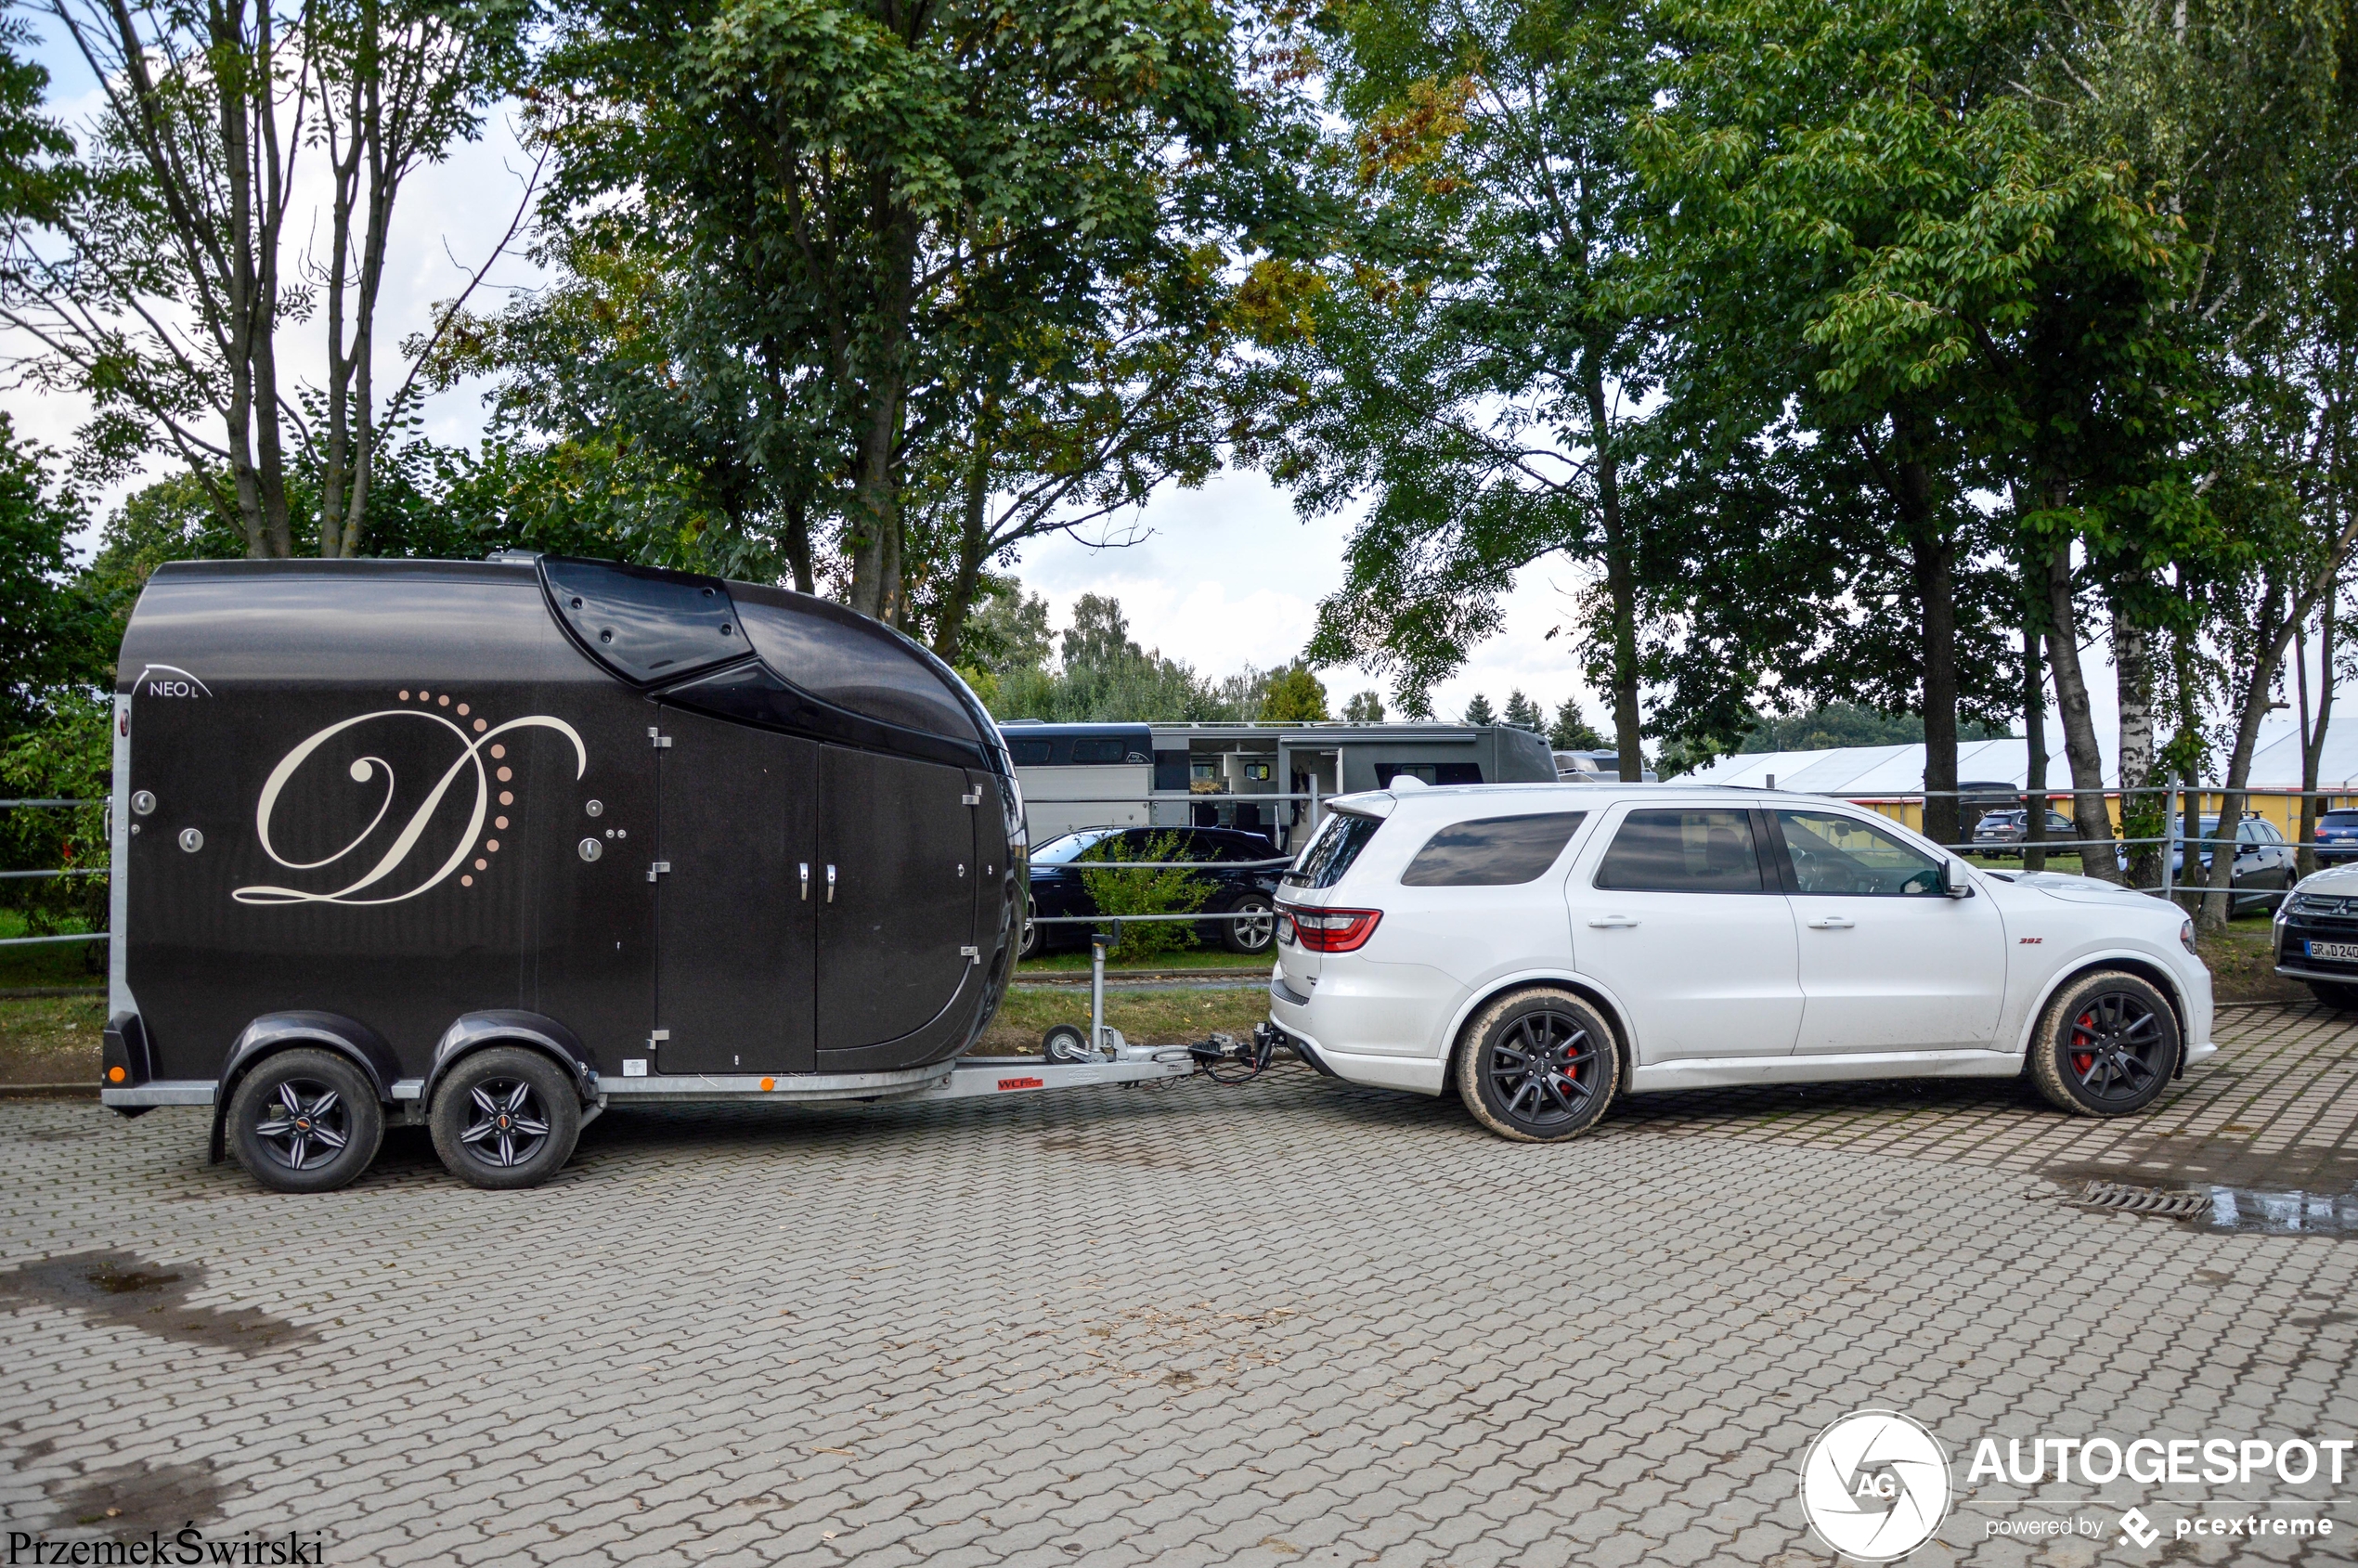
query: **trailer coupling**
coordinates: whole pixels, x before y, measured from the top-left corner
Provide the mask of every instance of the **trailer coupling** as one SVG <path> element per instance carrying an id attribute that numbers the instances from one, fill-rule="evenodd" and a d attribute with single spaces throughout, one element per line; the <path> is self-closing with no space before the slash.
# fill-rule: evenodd
<path id="1" fill-rule="evenodd" d="M 1080 1059 L 1048 1059 L 1039 1056 L 968 1056 L 958 1059 L 953 1070 L 913 1096 L 924 1099 L 989 1097 L 1098 1084 L 1154 1082 L 1201 1075 L 1225 1086 L 1249 1082 L 1269 1068 L 1275 1047 L 1284 1043 L 1284 1034 L 1264 1023 L 1243 1040 L 1221 1032 L 1185 1045 L 1138 1046 L 1117 1039 L 1104 1053 Z"/>

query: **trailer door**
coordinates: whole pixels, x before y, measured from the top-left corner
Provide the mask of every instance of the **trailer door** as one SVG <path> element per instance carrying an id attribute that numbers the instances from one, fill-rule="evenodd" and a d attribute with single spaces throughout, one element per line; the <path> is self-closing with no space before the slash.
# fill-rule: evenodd
<path id="1" fill-rule="evenodd" d="M 826 882 L 818 924 L 818 1043 L 822 1052 L 887 1043 L 913 1032 L 939 1016 L 955 997 L 974 964 L 976 888 L 975 816 L 965 770 L 929 762 L 826 745 L 820 750 L 821 859 Z"/>
<path id="2" fill-rule="evenodd" d="M 790 1073 L 814 1070 L 813 930 L 822 892 L 815 863 L 807 892 L 800 867 L 814 861 L 818 745 L 809 741 L 704 717 L 668 706 L 662 707 L 658 756 L 660 846 L 654 856 L 658 939 L 656 1070 L 663 1073 Z"/>

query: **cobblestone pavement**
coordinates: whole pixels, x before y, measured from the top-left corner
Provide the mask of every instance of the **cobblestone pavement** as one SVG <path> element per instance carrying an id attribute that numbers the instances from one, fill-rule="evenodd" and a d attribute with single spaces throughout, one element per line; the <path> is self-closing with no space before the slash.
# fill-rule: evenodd
<path id="1" fill-rule="evenodd" d="M 1625 1102 L 1591 1139 L 1542 1148 L 1486 1137 L 1455 1105 L 1352 1089 L 1289 1067 L 1242 1089 L 1198 1083 L 919 1108 L 618 1110 L 593 1126 L 565 1176 L 536 1193 L 482 1194 L 447 1180 L 421 1131 L 397 1131 L 364 1182 L 331 1197 L 272 1197 L 203 1160 L 204 1112 L 164 1110 L 128 1124 L 82 1104 L 0 1104 L 0 1507 L 6 1528 L 51 1535 L 316 1531 L 327 1562 L 1134 1563 L 1826 1563 L 1795 1498 L 1798 1458 L 1825 1422 L 1867 1405 L 1908 1411 L 1954 1457 L 1960 1504 L 1911 1564 L 2358 1560 L 2358 1484 L 2101 1487 L 1966 1482 L 1981 1437 L 2358 1437 L 2352 1244 L 2327 1235 L 2238 1234 L 2070 1206 L 2091 1172 L 2157 1184 L 2348 1191 L 2358 1165 L 2358 1028 L 2307 1008 L 2226 1013 L 2220 1054 L 2145 1119 L 2102 1124 L 2059 1118 L 2006 1082 L 1695 1095 Z M 2338 1523 L 2334 1538 L 2119 1543 L 2118 1510 L 2136 1502 L 2168 1533 L 2190 1510 L 2254 1502 Z M 1988 1539 L 1992 1522 L 2092 1518 L 2097 1539 Z"/>

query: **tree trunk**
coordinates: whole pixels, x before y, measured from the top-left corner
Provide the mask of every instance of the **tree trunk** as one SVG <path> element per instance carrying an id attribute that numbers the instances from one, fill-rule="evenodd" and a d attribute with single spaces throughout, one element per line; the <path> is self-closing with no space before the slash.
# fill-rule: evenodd
<path id="1" fill-rule="evenodd" d="M 2305 877 L 2319 870 L 2314 843 L 2319 807 L 2318 787 L 2323 748 L 2328 726 L 2336 684 L 2335 641 L 2339 587 L 2326 595 L 2319 613 L 2319 681 L 2313 720 L 2310 711 L 2305 640 L 2297 638 L 2297 667 L 2300 672 L 2300 706 L 2302 727 L 2302 770 L 2297 858 L 2298 875 Z"/>
<path id="2" fill-rule="evenodd" d="M 2248 798 L 2247 786 L 2258 733 L 2267 712 L 2275 669 L 2293 630 L 2280 619 L 2285 594 L 2282 586 L 2272 577 L 2264 583 L 2254 645 L 2258 651 L 2238 706 L 2235 736 L 2225 771 L 2218 824 L 2208 848 L 2211 860 L 2197 923 L 2205 933 L 2222 931 L 2231 917 L 2234 899 L 2232 882 L 2237 834 Z M 2296 616 L 2305 612 L 2306 605 L 2295 605 Z"/>
<path id="3" fill-rule="evenodd" d="M 987 394 L 977 402 L 962 485 L 958 559 L 953 577 L 939 606 L 933 648 L 939 656 L 954 666 L 959 640 L 978 592 L 982 567 L 990 553 L 989 512 L 991 460 L 995 446 L 996 397 Z"/>
<path id="4" fill-rule="evenodd" d="M 2117 762 L 2123 848 L 2128 859 L 2127 882 L 2134 888 L 2156 888 L 2161 881 L 2161 846 L 2134 844 L 2134 840 L 2166 837 L 2167 804 L 2163 796 L 2154 714 L 2155 683 L 2149 634 L 2117 602 L 2113 608 L 2112 628 L 2118 713 L 2118 745 Z"/>
<path id="5" fill-rule="evenodd" d="M 918 227 L 915 218 L 894 201 L 887 176 L 879 171 L 874 177 L 875 211 L 894 213 L 884 226 L 887 253 L 881 260 L 885 284 L 875 307 L 884 322 L 876 362 L 865 377 L 865 423 L 859 435 L 851 513 L 852 575 L 849 607 L 897 627 L 906 618 L 902 591 L 902 519 L 899 492 L 899 449 L 909 376 L 910 316 L 914 301 Z"/>
<path id="6" fill-rule="evenodd" d="M 2047 562 L 2047 649 L 2065 739 L 2065 749 L 2073 782 L 2075 837 L 2084 875 L 2118 881 L 2118 875 L 2090 697 L 2078 646 L 2068 543 L 2058 547 Z"/>
<path id="7" fill-rule="evenodd" d="M 1603 347 L 1592 342 L 1583 346 L 1582 366 L 1598 485 L 1598 502 L 1605 537 L 1608 594 L 1611 603 L 1611 689 L 1620 779 L 1625 782 L 1641 781 L 1644 768 L 1639 705 L 1639 676 L 1636 629 L 1637 602 L 1635 552 L 1618 495 L 1617 458 L 1611 436 L 1610 415 L 1602 371 Z"/>
<path id="8" fill-rule="evenodd" d="M 784 548 L 793 575 L 797 590 L 806 594 L 814 592 L 811 542 L 806 497 L 797 492 L 784 503 L 785 525 Z"/>
<path id="9" fill-rule="evenodd" d="M 1962 840 L 1963 818 L 1959 796 L 1957 725 L 1958 691 L 1955 658 L 1954 544 L 1922 511 L 1912 542 L 1914 577 L 1921 605 L 1924 671 L 1921 702 L 1925 733 L 1924 831 L 1927 838 L 1948 847 Z M 1929 486 L 1920 462 L 1901 464 L 1902 482 L 1922 492 Z"/>
<path id="10" fill-rule="evenodd" d="M 2036 612 L 2027 616 L 2022 635 L 2024 676 L 2023 714 L 2027 760 L 2026 769 L 2024 860 L 2025 872 L 2036 873 L 2045 870 L 2048 808 L 2044 675 Z"/>

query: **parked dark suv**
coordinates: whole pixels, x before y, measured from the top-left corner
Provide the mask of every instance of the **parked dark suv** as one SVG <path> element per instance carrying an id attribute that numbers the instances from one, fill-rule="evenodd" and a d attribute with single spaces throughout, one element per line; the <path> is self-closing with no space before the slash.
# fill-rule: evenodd
<path id="1" fill-rule="evenodd" d="M 1079 863 L 1083 855 L 1108 862 L 1169 860 L 1203 863 L 1200 878 L 1213 885 L 1201 908 L 1208 914 L 1236 914 L 1247 918 L 1203 923 L 1196 928 L 1199 940 L 1218 940 L 1232 952 L 1253 955 L 1268 952 L 1275 936 L 1275 897 L 1282 866 L 1280 852 L 1265 836 L 1229 829 L 1174 826 L 1085 829 L 1062 836 L 1034 849 L 1030 858 L 1030 880 L 1034 916 L 1083 916 L 1097 914 Z M 1024 958 L 1056 948 L 1086 945 L 1091 926 L 1027 924 L 1019 952 Z"/>
<path id="2" fill-rule="evenodd" d="M 2358 858 L 2358 810 L 2338 809 L 2322 812 L 2317 819 L 2313 842 L 2316 860 L 2321 865 L 2338 863 Z"/>

